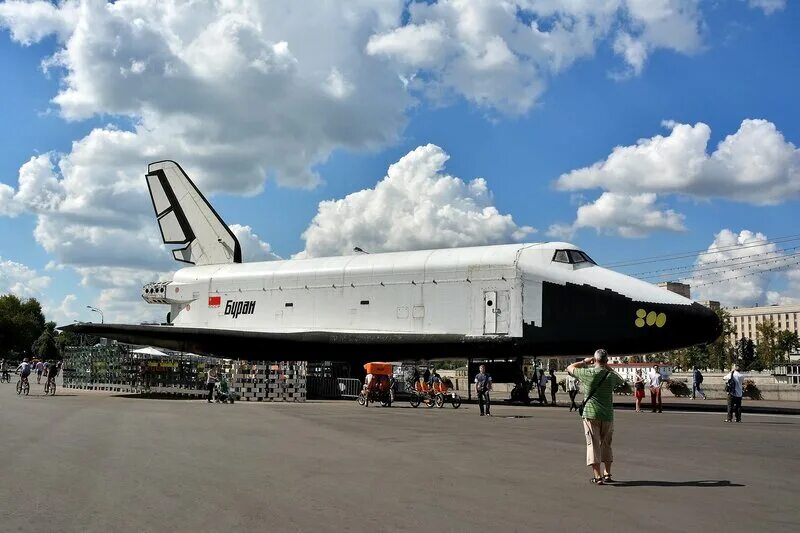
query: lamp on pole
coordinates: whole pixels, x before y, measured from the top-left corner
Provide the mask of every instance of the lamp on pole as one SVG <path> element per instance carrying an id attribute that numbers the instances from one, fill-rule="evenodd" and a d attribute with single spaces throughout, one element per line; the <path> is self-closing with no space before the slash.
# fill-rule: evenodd
<path id="1" fill-rule="evenodd" d="M 95 312 L 99 313 L 101 317 L 101 324 L 104 324 L 104 318 L 102 310 L 99 309 L 95 307 L 89 305 L 85 306 L 92 311 Z"/>

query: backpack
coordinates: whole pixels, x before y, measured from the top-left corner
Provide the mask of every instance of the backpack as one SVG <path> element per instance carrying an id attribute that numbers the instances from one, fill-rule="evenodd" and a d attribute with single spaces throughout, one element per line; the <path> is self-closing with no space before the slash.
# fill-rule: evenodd
<path id="1" fill-rule="evenodd" d="M 696 380 L 698 384 L 703 383 L 704 378 L 702 374 L 700 373 L 698 373 L 698 379 Z"/>
<path id="2" fill-rule="evenodd" d="M 725 392 L 729 394 L 729 395 L 733 395 L 735 393 L 736 389 L 736 379 L 733 372 L 731 372 L 730 377 L 727 381 L 726 379 L 725 388 Z"/>

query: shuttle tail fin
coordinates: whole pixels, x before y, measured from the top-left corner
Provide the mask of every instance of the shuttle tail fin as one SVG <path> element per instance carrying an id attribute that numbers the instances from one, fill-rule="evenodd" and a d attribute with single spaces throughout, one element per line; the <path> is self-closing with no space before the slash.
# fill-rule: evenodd
<path id="1" fill-rule="evenodd" d="M 167 160 L 150 164 L 146 178 L 151 198 L 164 243 L 183 245 L 183 247 L 173 250 L 173 257 L 178 261 L 199 265 L 241 263 L 241 249 L 238 240 L 184 171 L 176 162 Z"/>

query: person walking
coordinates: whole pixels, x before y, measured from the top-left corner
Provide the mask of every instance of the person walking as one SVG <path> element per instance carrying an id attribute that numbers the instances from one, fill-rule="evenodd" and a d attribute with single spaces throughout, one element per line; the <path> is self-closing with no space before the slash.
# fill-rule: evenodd
<path id="1" fill-rule="evenodd" d="M 641 402 L 645 395 L 645 381 L 641 369 L 637 369 L 635 374 L 633 380 L 635 403 L 635 412 L 641 412 Z"/>
<path id="2" fill-rule="evenodd" d="M 579 390 L 578 380 L 572 375 L 568 375 L 566 381 L 566 387 L 570 400 L 570 411 L 574 410 L 578 411 L 578 406 L 575 401 L 575 399 Z"/>
<path id="3" fill-rule="evenodd" d="M 696 399 L 696 395 L 700 394 L 705 401 L 706 396 L 701 389 L 701 385 L 703 381 L 703 376 L 700 370 L 695 366 L 693 369 L 693 380 L 692 399 Z"/>
<path id="4" fill-rule="evenodd" d="M 583 426 L 587 445 L 587 466 L 591 466 L 592 474 L 591 482 L 600 485 L 613 482 L 611 471 L 613 460 L 612 444 L 614 415 L 613 408 L 613 390 L 625 380 L 608 366 L 608 354 L 606 350 L 598 349 L 593 356 L 567 366 L 567 372 L 582 383 L 585 400 L 582 405 Z"/>
<path id="5" fill-rule="evenodd" d="M 479 365 L 479 372 L 476 376 L 474 381 L 478 398 L 480 411 L 480 416 L 491 416 L 490 411 L 490 392 L 492 389 L 492 378 L 486 371 L 486 365 Z"/>
<path id="6" fill-rule="evenodd" d="M 739 372 L 740 368 L 738 364 L 733 366 L 732 371 L 724 376 L 723 381 L 725 385 L 725 389 L 728 395 L 727 402 L 727 417 L 724 422 L 732 422 L 734 418 L 737 423 L 741 423 L 741 409 L 743 393 L 743 382 L 744 376 Z"/>
<path id="7" fill-rule="evenodd" d="M 208 392 L 207 399 L 207 403 L 212 403 L 215 386 L 218 380 L 218 370 L 216 366 L 211 366 L 207 373 L 207 379 L 206 384 Z"/>
<path id="8" fill-rule="evenodd" d="M 37 377 L 37 384 L 40 384 L 42 376 L 44 369 L 44 364 L 40 359 L 35 365 Z"/>
<path id="9" fill-rule="evenodd" d="M 653 366 L 653 370 L 648 374 L 651 400 L 651 411 L 661 413 L 662 411 L 661 389 L 662 385 L 662 377 L 659 371 L 659 365 L 657 364 Z"/>
<path id="10" fill-rule="evenodd" d="M 551 399 L 551 406 L 557 406 L 556 400 L 556 396 L 558 389 L 558 385 L 557 378 L 554 372 L 554 369 L 550 369 L 549 373 L 549 379 Z"/>
<path id="11" fill-rule="evenodd" d="M 546 394 L 545 395 L 548 379 L 545 375 L 543 368 L 538 370 L 537 388 L 539 397 L 538 400 L 541 405 L 547 405 Z"/>

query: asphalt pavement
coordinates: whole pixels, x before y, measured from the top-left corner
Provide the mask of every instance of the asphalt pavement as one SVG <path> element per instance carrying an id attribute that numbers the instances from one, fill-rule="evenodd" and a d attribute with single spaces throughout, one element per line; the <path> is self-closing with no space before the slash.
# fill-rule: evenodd
<path id="1" fill-rule="evenodd" d="M 614 440 L 616 486 L 590 485 L 579 417 L 563 408 L 531 408 L 495 405 L 493 417 L 479 417 L 477 406 L 413 409 L 403 402 L 391 408 L 359 407 L 353 402 L 307 402 L 303 404 L 240 403 L 214 406 L 198 400 L 160 400 L 120 397 L 104 393 L 60 391 L 55 397 L 43 397 L 35 385 L 30 397 L 17 397 L 12 385 L 0 385 L 0 531 L 288 531 L 648 531 L 795 531 L 800 518 L 797 502 L 797 474 L 800 470 L 800 416 L 745 414 L 742 424 L 725 424 L 719 413 L 617 413 Z"/>

